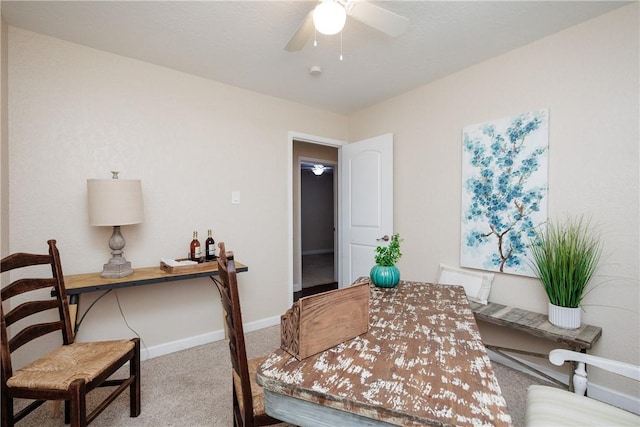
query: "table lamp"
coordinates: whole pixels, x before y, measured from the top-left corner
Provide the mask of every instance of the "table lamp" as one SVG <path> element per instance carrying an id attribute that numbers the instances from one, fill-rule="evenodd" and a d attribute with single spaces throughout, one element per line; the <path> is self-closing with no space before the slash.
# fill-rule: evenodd
<path id="1" fill-rule="evenodd" d="M 141 186 L 141 180 L 126 180 L 118 179 L 118 172 L 112 171 L 113 179 L 87 179 L 89 217 L 91 226 L 113 226 L 113 232 L 109 241 L 112 257 L 104 266 L 100 277 L 111 278 L 120 278 L 133 274 L 132 264 L 123 257 L 123 250 L 126 242 L 120 231 L 121 226 L 141 223 L 143 219 L 143 206 Z"/>

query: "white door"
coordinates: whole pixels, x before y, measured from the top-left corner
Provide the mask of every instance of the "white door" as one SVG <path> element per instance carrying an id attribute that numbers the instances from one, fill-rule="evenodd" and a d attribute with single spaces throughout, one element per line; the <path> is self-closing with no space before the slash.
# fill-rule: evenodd
<path id="1" fill-rule="evenodd" d="M 340 222 L 342 229 L 340 245 L 340 269 L 341 274 L 340 287 L 347 287 L 360 276 L 367 276 L 374 264 L 375 247 L 384 244 L 384 235 L 388 239 L 393 235 L 393 134 L 388 134 L 341 146 L 339 154 L 340 198 L 341 203 Z"/>

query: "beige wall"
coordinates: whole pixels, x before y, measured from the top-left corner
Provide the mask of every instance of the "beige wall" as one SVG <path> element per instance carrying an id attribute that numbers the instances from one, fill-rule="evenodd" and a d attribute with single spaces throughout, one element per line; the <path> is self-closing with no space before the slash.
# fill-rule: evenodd
<path id="1" fill-rule="evenodd" d="M 9 172 L 8 164 L 9 162 L 8 155 L 8 97 L 7 93 L 8 85 L 7 59 L 8 51 L 8 36 L 7 38 L 8 26 L 3 18 L 0 14 L 0 258 L 9 254 Z"/>
<path id="2" fill-rule="evenodd" d="M 461 167 L 461 137 L 463 126 L 543 108 L 550 109 L 549 156 L 549 214 L 551 218 L 569 214 L 589 213 L 602 226 L 606 259 L 594 284 L 600 285 L 585 298 L 584 322 L 603 326 L 603 336 L 592 352 L 640 364 L 639 275 L 639 129 L 639 60 L 638 7 L 636 3 L 586 23 L 538 41 L 352 115 L 349 119 L 349 140 L 353 141 L 387 132 L 394 132 L 395 191 L 394 210 L 395 230 L 404 235 L 404 256 L 399 265 L 405 279 L 435 280 L 438 262 L 459 266 L 460 246 Z M 496 274 L 490 300 L 546 313 L 547 298 L 537 280 L 504 274 Z M 523 340 L 534 347 L 548 345 L 544 342 L 532 342 L 528 336 L 504 334 L 504 330 L 483 326 L 483 337 L 508 345 Z M 607 385 L 617 389 L 615 379 L 608 379 Z M 638 395 L 638 389 L 628 385 L 627 389 Z M 599 381 L 599 373 L 593 372 L 593 378 Z"/>
<path id="3" fill-rule="evenodd" d="M 126 241 L 125 255 L 135 268 L 159 264 L 160 257 L 185 257 L 194 229 L 202 236 L 211 227 L 217 242 L 223 241 L 250 270 L 241 275 L 241 292 L 245 322 L 270 321 L 277 324 L 289 298 L 287 253 L 288 215 L 287 208 L 288 132 L 292 130 L 346 140 L 346 118 L 337 115 L 63 41 L 13 27 L 9 28 L 9 93 L 10 189 L 11 251 L 43 251 L 48 238 L 57 238 L 66 274 L 100 271 L 109 257 L 108 240 L 112 230 L 89 226 L 87 214 L 86 178 L 110 178 L 109 170 L 120 170 L 120 177 L 142 179 L 145 208 L 145 223 L 121 228 Z M 142 337 L 148 348 L 222 330 L 218 292 L 209 280 L 202 279 L 118 290 L 117 295 L 128 322 Z M 113 293 L 96 304 L 80 329 L 79 340 L 132 336 L 121 316 Z M 231 205 L 231 190 L 241 191 L 241 204 Z M 87 294 L 80 303 L 85 308 L 98 294 Z"/>

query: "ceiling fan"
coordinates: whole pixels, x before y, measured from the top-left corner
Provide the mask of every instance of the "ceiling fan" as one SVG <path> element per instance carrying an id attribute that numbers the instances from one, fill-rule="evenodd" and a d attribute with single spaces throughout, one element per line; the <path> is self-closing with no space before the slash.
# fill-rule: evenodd
<path id="1" fill-rule="evenodd" d="M 407 30 L 408 18 L 402 16 L 364 0 L 320 0 L 314 9 L 309 12 L 302 23 L 285 46 L 286 51 L 292 52 L 301 50 L 315 31 L 328 35 L 335 34 L 341 31 L 344 25 L 347 15 L 367 25 L 392 37 L 397 37 Z"/>

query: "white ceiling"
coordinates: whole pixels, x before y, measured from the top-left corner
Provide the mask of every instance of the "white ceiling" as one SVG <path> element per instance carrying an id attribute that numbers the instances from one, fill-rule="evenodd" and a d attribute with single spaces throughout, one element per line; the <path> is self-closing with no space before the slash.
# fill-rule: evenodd
<path id="1" fill-rule="evenodd" d="M 342 114 L 350 113 L 587 20 L 629 3 L 620 1 L 371 1 L 378 5 L 410 19 L 408 31 L 397 38 L 391 38 L 349 17 L 343 32 L 344 61 L 340 61 L 340 36 L 318 36 L 318 46 L 314 48 L 312 39 L 300 52 L 285 52 L 284 46 L 316 2 L 298 1 L 2 1 L 2 13 L 10 25 L 148 62 L 221 82 Z M 311 75 L 308 69 L 316 64 L 323 68 L 320 75 Z"/>

